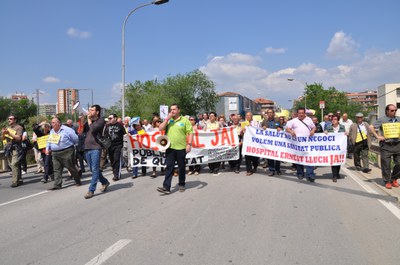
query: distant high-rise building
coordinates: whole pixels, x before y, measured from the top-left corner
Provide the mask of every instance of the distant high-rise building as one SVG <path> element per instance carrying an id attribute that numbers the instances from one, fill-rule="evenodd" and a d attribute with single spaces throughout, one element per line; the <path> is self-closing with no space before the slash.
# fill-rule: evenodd
<path id="1" fill-rule="evenodd" d="M 51 116 L 55 115 L 60 112 L 57 112 L 57 105 L 56 103 L 50 104 L 52 103 L 44 103 L 39 105 L 39 115 L 44 116 Z"/>
<path id="2" fill-rule="evenodd" d="M 79 89 L 67 88 L 65 89 L 58 89 L 58 101 L 57 105 L 58 113 L 72 113 L 74 104 L 79 101 Z"/>

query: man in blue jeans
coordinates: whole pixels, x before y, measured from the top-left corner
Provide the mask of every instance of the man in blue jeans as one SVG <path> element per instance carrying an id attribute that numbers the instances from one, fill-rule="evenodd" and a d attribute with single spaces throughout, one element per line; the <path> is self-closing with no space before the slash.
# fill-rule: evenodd
<path id="1" fill-rule="evenodd" d="M 297 118 L 292 119 L 287 123 L 286 130 L 289 133 L 294 137 L 301 136 L 313 136 L 316 130 L 316 127 L 311 118 L 306 116 L 305 108 L 299 108 L 297 111 Z M 306 165 L 306 177 L 308 181 L 313 182 L 315 181 L 315 175 L 313 166 Z M 303 179 L 304 175 L 304 165 L 296 164 L 297 170 L 297 176 L 299 180 Z"/>
<path id="2" fill-rule="evenodd" d="M 84 132 L 86 133 L 85 146 L 86 157 L 89 165 L 91 166 L 92 177 L 88 192 L 84 196 L 85 199 L 89 199 L 93 197 L 96 189 L 97 182 L 100 181 L 102 185 L 100 191 L 105 192 L 110 184 L 110 183 L 102 174 L 100 170 L 100 159 L 101 155 L 102 147 L 96 138 L 103 133 L 103 129 L 105 125 L 105 121 L 100 117 L 101 107 L 98 105 L 92 105 L 89 109 L 87 116 L 87 121 L 84 125 Z"/>
<path id="3" fill-rule="evenodd" d="M 166 162 L 165 179 L 162 187 L 157 188 L 158 191 L 164 194 L 170 194 L 172 179 L 174 172 L 175 161 L 178 165 L 179 177 L 179 191 L 181 192 L 185 191 L 185 177 L 186 171 L 185 167 L 186 153 L 190 153 L 191 149 L 193 137 L 193 129 L 191 124 L 188 119 L 180 115 L 180 107 L 176 104 L 172 104 L 170 108 L 170 112 L 159 128 L 160 131 L 166 131 L 166 135 L 168 136 L 170 143 L 170 147 L 166 151 Z"/>

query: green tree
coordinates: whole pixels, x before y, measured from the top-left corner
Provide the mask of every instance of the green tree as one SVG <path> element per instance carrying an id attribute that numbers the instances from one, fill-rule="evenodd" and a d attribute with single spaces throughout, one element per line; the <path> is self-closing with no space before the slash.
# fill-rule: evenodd
<path id="1" fill-rule="evenodd" d="M 2 126 L 8 126 L 7 119 L 10 114 L 13 114 L 17 116 L 20 124 L 24 124 L 28 121 L 29 117 L 35 116 L 37 113 L 37 107 L 35 103 L 34 105 L 34 102 L 27 99 L 15 100 L 7 99 L 9 98 L 0 97 L 0 122 Z"/>
<path id="2" fill-rule="evenodd" d="M 132 116 L 140 116 L 143 118 L 151 117 L 153 112 L 159 112 L 159 105 L 169 105 L 176 103 L 180 105 L 182 114 L 195 114 L 204 110 L 214 110 L 218 99 L 214 83 L 204 74 L 200 70 L 196 70 L 183 75 L 179 74 L 175 76 L 170 76 L 161 81 L 155 80 L 151 80 L 144 82 L 137 81 L 127 86 L 125 96 L 127 101 L 126 108 L 127 115 Z M 110 109 L 120 114 L 120 103 L 118 103 Z"/>
<path id="3" fill-rule="evenodd" d="M 328 89 L 324 89 L 322 83 L 316 83 L 312 84 L 306 84 L 305 92 L 305 96 L 301 101 L 297 102 L 296 107 L 304 107 L 306 100 L 307 109 L 311 109 L 316 110 L 315 115 L 320 118 L 321 116 L 321 110 L 319 107 L 319 101 L 325 101 L 325 109 L 323 110 L 324 114 L 331 112 L 334 113 L 339 110 L 343 113 L 345 112 L 348 113 L 349 117 L 354 117 L 357 112 L 361 112 L 362 107 L 358 104 L 349 100 L 344 92 L 340 91 L 333 87 L 329 87 Z"/>

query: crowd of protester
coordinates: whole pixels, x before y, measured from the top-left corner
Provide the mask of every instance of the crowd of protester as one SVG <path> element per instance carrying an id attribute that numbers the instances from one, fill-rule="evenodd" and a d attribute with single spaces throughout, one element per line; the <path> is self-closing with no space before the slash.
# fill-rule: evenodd
<path id="1" fill-rule="evenodd" d="M 112 168 L 112 181 L 118 181 L 122 175 L 122 169 L 126 168 L 132 174 L 131 178 L 136 178 L 140 175 L 146 177 L 148 168 L 144 166 L 134 167 L 130 166 L 130 155 L 127 148 L 127 140 L 128 135 L 142 134 L 159 131 L 163 121 L 156 112 L 151 118 L 142 120 L 138 117 L 118 117 L 114 112 L 106 118 L 100 116 L 100 106 L 94 104 L 89 111 L 88 116 L 82 115 L 75 124 L 71 119 L 64 122 L 55 117 L 50 121 L 43 121 L 33 126 L 33 133 L 31 141 L 23 126 L 18 125 L 17 116 L 9 115 L 9 128 L 2 128 L 2 139 L 6 146 L 6 153 L 12 173 L 12 188 L 23 184 L 22 175 L 27 172 L 26 152 L 33 147 L 36 164 L 36 174 L 42 174 L 42 183 L 54 181 L 53 189 L 62 189 L 62 171 L 65 166 L 68 170 L 69 177 L 74 180 L 77 186 L 81 185 L 81 175 L 85 172 L 85 163 L 91 172 L 92 180 L 85 198 L 91 198 L 95 191 L 97 182 L 100 181 L 102 185 L 101 191 L 106 191 L 110 182 L 100 173 L 105 169 L 107 164 Z M 234 173 L 239 174 L 244 160 L 246 176 L 250 176 L 256 172 L 260 166 L 265 167 L 268 176 L 281 175 L 282 171 L 281 167 L 282 161 L 246 155 L 242 157 L 242 141 L 248 125 L 265 129 L 274 129 L 294 135 L 299 134 L 313 135 L 315 133 L 344 133 L 348 138 L 348 147 L 347 158 L 354 158 L 354 169 L 366 173 L 370 172 L 368 151 L 371 145 L 372 136 L 378 138 L 383 155 L 381 159 L 383 164 L 382 173 L 386 188 L 399 187 L 397 181 L 400 164 L 400 149 L 399 139 L 385 138 L 382 128 L 382 124 L 390 122 L 400 122 L 399 118 L 395 116 L 396 107 L 390 104 L 386 108 L 386 115 L 378 120 L 375 124 L 371 125 L 364 121 L 363 113 L 357 113 L 354 118 L 355 122 L 348 118 L 348 114 L 339 112 L 326 114 L 321 122 L 303 107 L 292 113 L 292 117 L 288 120 L 283 116 L 279 116 L 271 109 L 267 110 L 260 121 L 254 120 L 251 111 L 244 114 L 233 114 L 228 117 L 212 111 L 191 116 L 187 116 L 193 131 L 204 131 L 217 130 L 224 127 L 233 127 L 239 139 L 239 158 L 235 160 L 210 163 L 206 165 L 192 165 L 187 167 L 187 175 L 198 175 L 207 168 L 208 173 L 216 175 L 227 166 Z M 290 166 L 300 180 L 306 177 L 309 182 L 314 182 L 316 177 L 315 167 L 296 164 Z M 331 166 L 331 173 L 332 181 L 336 183 L 340 176 L 340 166 Z M 152 167 L 150 176 L 155 179 L 160 173 L 164 174 L 165 167 Z M 109 147 L 105 147 L 96 140 L 102 135 L 106 135 L 112 143 Z M 38 139 L 47 136 L 53 140 L 44 145 L 38 146 Z M 392 158 L 395 163 L 395 168 L 390 172 L 390 162 Z M 173 175 L 178 176 L 177 169 Z"/>

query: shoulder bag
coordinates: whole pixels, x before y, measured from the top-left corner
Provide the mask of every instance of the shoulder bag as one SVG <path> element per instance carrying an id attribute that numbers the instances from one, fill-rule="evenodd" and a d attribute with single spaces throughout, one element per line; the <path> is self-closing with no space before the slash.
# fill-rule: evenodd
<path id="1" fill-rule="evenodd" d="M 100 144 L 103 148 L 108 149 L 111 147 L 111 140 L 108 135 L 109 134 L 105 134 L 105 130 L 107 126 L 105 125 L 103 128 L 103 130 L 101 135 L 97 135 L 97 139 Z"/>

